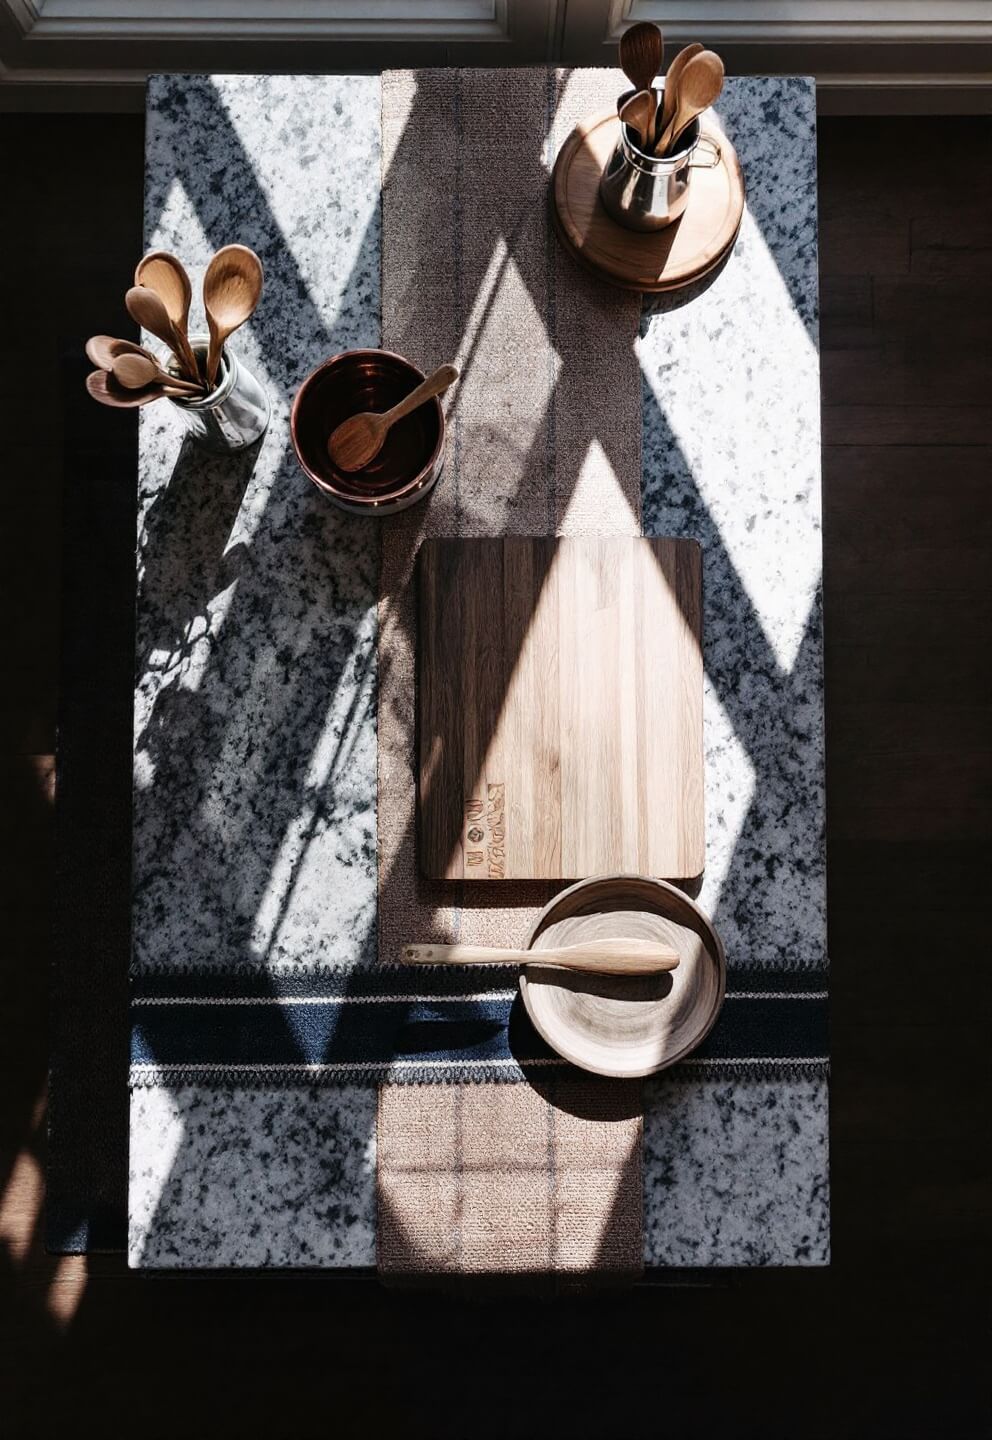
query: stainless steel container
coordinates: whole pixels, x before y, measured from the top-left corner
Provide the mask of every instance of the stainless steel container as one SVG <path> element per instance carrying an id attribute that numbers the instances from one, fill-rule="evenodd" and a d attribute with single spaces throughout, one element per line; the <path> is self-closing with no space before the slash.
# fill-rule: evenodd
<path id="1" fill-rule="evenodd" d="M 639 135 L 628 125 L 621 123 L 619 138 L 601 177 L 600 194 L 604 207 L 614 220 L 628 229 L 644 232 L 656 231 L 668 226 L 682 214 L 688 202 L 691 173 L 694 168 L 711 168 L 720 162 L 720 150 L 716 142 L 701 134 L 699 120 L 695 119 L 683 134 L 678 154 L 662 157 L 647 153 L 638 145 Z M 628 91 L 618 99 L 618 109 L 634 92 Z M 696 159 L 697 151 L 709 155 L 708 162 Z"/>
<path id="2" fill-rule="evenodd" d="M 270 400 L 259 383 L 228 346 L 221 353 L 217 385 L 204 397 L 190 400 L 170 397 L 170 402 L 181 414 L 187 429 L 195 443 L 214 453 L 233 453 L 246 448 L 260 438 L 267 428 L 270 416 Z M 192 335 L 189 342 L 198 358 L 206 355 L 209 337 L 204 335 Z M 172 370 L 177 373 L 173 357 Z"/>

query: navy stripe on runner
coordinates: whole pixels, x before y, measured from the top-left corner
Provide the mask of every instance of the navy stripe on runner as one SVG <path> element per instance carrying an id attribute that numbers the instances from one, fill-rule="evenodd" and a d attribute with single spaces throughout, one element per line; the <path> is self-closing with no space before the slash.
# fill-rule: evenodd
<path id="1" fill-rule="evenodd" d="M 528 1067 L 564 1064 L 533 1030 L 518 993 L 513 969 L 499 966 L 454 973 L 442 967 L 377 967 L 373 970 L 302 975 L 273 975 L 261 973 L 138 976 L 133 981 L 131 1060 L 133 1081 L 263 1076 L 276 1080 L 284 1075 L 375 1081 L 384 1077 L 418 1081 L 478 1078 L 523 1079 Z M 752 972 L 735 972 L 719 1022 L 691 1062 L 768 1071 L 825 1065 L 828 1052 L 827 1007 L 823 976 Z"/>
<path id="2" fill-rule="evenodd" d="M 154 998 L 170 999 L 183 996 L 212 997 L 391 996 L 416 993 L 448 998 L 516 987 L 516 966 L 410 966 L 377 964 L 369 968 L 345 969 L 326 967 L 304 972 L 273 972 L 257 969 L 224 972 L 196 970 L 132 974 L 132 999 L 137 1002 Z M 826 992 L 827 972 L 823 970 L 790 971 L 749 968 L 728 971 L 727 995 L 786 992 L 798 994 Z"/>

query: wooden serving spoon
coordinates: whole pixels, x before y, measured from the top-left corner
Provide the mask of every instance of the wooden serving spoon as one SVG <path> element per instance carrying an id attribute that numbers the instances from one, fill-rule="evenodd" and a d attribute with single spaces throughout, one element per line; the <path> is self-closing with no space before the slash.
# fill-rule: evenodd
<path id="1" fill-rule="evenodd" d="M 657 974 L 675 969 L 679 964 L 679 956 L 675 950 L 663 945 L 643 940 L 610 939 L 593 941 L 536 951 L 454 944 L 410 944 L 402 947 L 403 962 L 413 964 L 546 966 L 584 972 L 635 976 Z"/>
<path id="2" fill-rule="evenodd" d="M 619 43 L 619 56 L 621 68 L 636 90 L 647 92 L 650 100 L 651 114 L 644 133 L 646 137 L 650 135 L 657 103 L 653 83 L 661 68 L 663 56 L 663 36 L 658 26 L 649 22 L 639 22 L 622 33 Z"/>
<path id="3" fill-rule="evenodd" d="M 458 377 L 459 371 L 452 365 L 443 365 L 424 380 L 400 402 L 384 413 L 364 412 L 352 416 L 337 426 L 328 439 L 327 448 L 332 462 L 344 471 L 356 471 L 368 465 L 379 452 L 391 427 L 423 404 L 446 391 Z"/>
<path id="4" fill-rule="evenodd" d="M 171 322 L 174 339 L 171 345 L 189 379 L 194 381 L 199 379 L 197 360 L 188 340 L 188 318 L 192 293 L 191 283 L 185 268 L 176 256 L 164 251 L 150 251 L 140 260 L 135 270 L 135 284 L 155 291 L 161 299 Z"/>
<path id="5" fill-rule="evenodd" d="M 687 61 L 679 79 L 675 113 L 660 137 L 656 149 L 658 155 L 663 156 L 673 149 L 679 137 L 688 125 L 720 95 L 724 78 L 724 66 L 719 57 L 712 51 L 704 50 Z"/>
<path id="6" fill-rule="evenodd" d="M 655 139 L 657 149 L 657 142 L 673 118 L 675 113 L 681 76 L 688 61 L 698 54 L 702 53 L 705 47 L 700 42 L 693 42 L 682 49 L 671 62 L 666 75 Z"/>
<path id="7" fill-rule="evenodd" d="M 140 389 L 152 384 L 158 384 L 191 395 L 203 395 L 205 387 L 201 381 L 192 382 L 177 378 L 162 368 L 153 357 L 144 353 L 121 354 L 113 361 L 112 372 L 115 380 L 126 389 Z"/>
<path id="8" fill-rule="evenodd" d="M 627 100 L 620 108 L 619 115 L 621 122 L 633 128 L 639 136 L 639 147 L 642 151 L 650 152 L 653 138 L 653 127 L 656 105 L 652 91 L 643 90 L 638 92 Z"/>
<path id="9" fill-rule="evenodd" d="M 88 393 L 100 403 L 112 408 L 136 408 L 160 399 L 174 393 L 179 393 L 158 385 L 141 390 L 127 390 L 117 384 L 112 375 L 99 368 L 88 375 L 85 382 Z"/>
<path id="10" fill-rule="evenodd" d="M 262 293 L 263 277 L 261 262 L 252 250 L 240 244 L 233 244 L 224 247 L 213 256 L 205 274 L 203 285 L 204 304 L 210 337 L 205 376 L 209 389 L 214 385 L 222 351 L 227 340 L 255 311 Z"/>

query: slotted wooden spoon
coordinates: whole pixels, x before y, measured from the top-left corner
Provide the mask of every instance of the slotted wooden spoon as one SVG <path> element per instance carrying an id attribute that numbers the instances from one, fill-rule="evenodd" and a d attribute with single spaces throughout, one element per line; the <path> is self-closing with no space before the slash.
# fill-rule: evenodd
<path id="1" fill-rule="evenodd" d="M 335 428 L 328 440 L 327 447 L 330 458 L 341 470 L 351 472 L 366 467 L 379 452 L 392 426 L 425 403 L 446 391 L 458 377 L 458 371 L 453 365 L 443 365 L 430 375 L 399 403 L 384 413 L 362 412 L 350 417 Z"/>
<path id="2" fill-rule="evenodd" d="M 679 954 L 668 946 L 643 940 L 605 939 L 537 951 L 459 944 L 410 944 L 403 947 L 403 962 L 413 964 L 546 966 L 598 974 L 641 976 L 673 971 L 679 964 Z"/>

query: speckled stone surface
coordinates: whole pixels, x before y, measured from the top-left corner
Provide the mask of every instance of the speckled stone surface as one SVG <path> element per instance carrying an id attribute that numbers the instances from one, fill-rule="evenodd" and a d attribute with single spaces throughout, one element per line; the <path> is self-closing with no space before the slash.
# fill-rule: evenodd
<path id="1" fill-rule="evenodd" d="M 190 1266 L 367 1267 L 375 1264 L 375 1089 L 290 1086 L 279 1090 L 182 1086 L 135 1089 L 131 1103 L 129 1258 L 131 1266 L 153 1267 Z"/>
<path id="2" fill-rule="evenodd" d="M 805 968 L 826 966 L 822 677 L 820 459 L 815 113 L 814 83 L 800 78 L 730 79 L 716 110 L 738 153 L 746 179 L 747 206 L 736 246 L 723 270 L 691 291 L 653 300 L 644 320 L 639 348 L 643 377 L 643 523 L 646 534 L 695 536 L 703 545 L 704 588 L 706 871 L 699 902 L 713 917 L 726 945 L 729 964 Z"/>
<path id="3" fill-rule="evenodd" d="M 273 419 L 259 449 L 218 460 L 182 444 L 182 418 L 165 402 L 142 410 L 140 437 L 134 819 L 134 968 L 342 965 L 375 956 L 375 534 L 368 525 L 340 516 L 299 472 L 289 439 L 289 406 L 304 374 L 338 350 L 379 343 L 379 81 L 368 77 L 154 77 L 147 98 L 146 243 L 178 253 L 191 271 L 195 300 L 190 329 L 203 328 L 199 280 L 213 250 L 235 239 L 257 250 L 266 272 L 262 304 L 231 345 L 271 395 Z"/>
<path id="4" fill-rule="evenodd" d="M 745 1082 L 661 1075 L 645 1083 L 644 1178 L 644 1253 L 646 1266 L 707 1267 L 822 1265 L 829 1261 L 829 1202 L 826 1080 L 820 1078 Z"/>
<path id="5" fill-rule="evenodd" d="M 139 969 L 350 966 L 375 956 L 375 531 L 334 513 L 298 473 L 288 441 L 288 404 L 303 374 L 334 350 L 379 341 L 379 79 L 370 77 L 156 77 L 148 96 L 146 241 L 181 253 L 197 280 L 213 248 L 236 237 L 257 249 L 267 269 L 266 301 L 234 346 L 273 397 L 273 422 L 257 453 L 222 463 L 182 447 L 180 421 L 163 403 L 141 412 L 135 758 L 134 962 Z M 699 537 L 705 550 L 707 870 L 701 899 L 726 937 L 729 964 L 825 966 L 814 95 L 810 81 L 730 80 L 719 111 L 748 175 L 748 211 L 731 261 L 696 292 L 653 302 L 638 346 L 644 378 L 644 530 Z M 135 1266 L 374 1265 L 374 1089 L 294 1086 L 277 1091 L 223 1086 L 135 1087 L 131 1101 L 130 1260 Z M 822 1264 L 828 1259 L 827 1088 L 824 1079 L 765 1081 L 685 1076 L 653 1079 L 645 1089 L 645 1263 L 660 1266 Z"/>
<path id="6" fill-rule="evenodd" d="M 179 253 L 194 278 L 191 331 L 204 326 L 199 297 L 201 275 L 214 249 L 235 239 L 254 247 L 266 268 L 263 304 L 231 344 L 272 398 L 272 420 L 261 445 L 234 459 L 212 459 L 184 444 L 181 417 L 163 403 L 141 411 L 135 724 L 133 963 L 139 970 L 350 965 L 375 957 L 375 533 L 369 525 L 339 516 L 301 475 L 289 442 L 289 406 L 302 377 L 321 360 L 343 349 L 379 343 L 380 84 L 377 77 L 167 77 L 148 83 L 145 243 Z M 289 1088 L 277 1094 L 221 1087 L 135 1090 L 131 1099 L 130 1258 L 132 1265 L 366 1265 L 374 1263 L 374 1092 Z"/>

